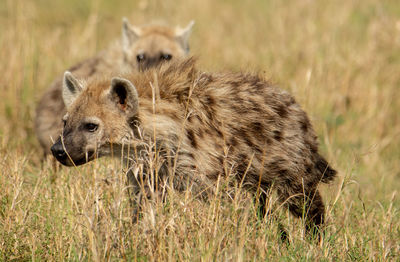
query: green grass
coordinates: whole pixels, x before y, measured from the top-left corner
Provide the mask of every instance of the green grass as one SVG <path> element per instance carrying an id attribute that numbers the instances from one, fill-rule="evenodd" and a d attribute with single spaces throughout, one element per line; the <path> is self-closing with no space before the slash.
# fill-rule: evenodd
<path id="1" fill-rule="evenodd" d="M 187 261 L 344 261 L 395 261 L 400 259 L 400 160 L 400 3 L 396 0 L 349 0 L 305 1 L 301 0 L 235 1 L 145 1 L 112 1 L 100 0 L 86 1 L 2 0 L 0 6 L 0 188 L 0 261 L 51 260 L 86 261 L 90 260 Z M 184 25 L 194 18 L 196 24 L 190 41 L 192 53 L 199 57 L 200 68 L 211 71 L 238 70 L 264 73 L 293 94 L 308 113 L 319 136 L 323 153 L 340 173 L 334 184 L 321 187 L 327 207 L 328 223 L 326 233 L 320 243 L 308 240 L 304 235 L 302 224 L 277 205 L 270 206 L 275 216 L 259 221 L 252 197 L 240 190 L 234 192 L 232 200 L 227 200 L 222 191 L 207 203 L 183 193 L 170 192 L 165 203 L 150 203 L 138 223 L 132 223 L 130 206 L 126 191 L 125 176 L 118 160 L 103 159 L 79 168 L 63 168 L 55 172 L 50 161 L 42 161 L 40 149 L 32 128 L 36 103 L 49 84 L 68 67 L 104 48 L 120 34 L 122 16 L 127 16 L 133 24 L 142 24 L 162 18 L 171 24 Z M 279 222 L 287 228 L 291 244 L 287 245 L 279 241 Z"/>

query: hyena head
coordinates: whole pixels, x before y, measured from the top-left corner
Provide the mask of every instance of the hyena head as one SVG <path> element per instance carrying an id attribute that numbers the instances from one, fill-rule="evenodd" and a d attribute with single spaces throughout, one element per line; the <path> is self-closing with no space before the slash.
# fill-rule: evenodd
<path id="1" fill-rule="evenodd" d="M 138 112 L 138 95 L 136 89 L 130 81 L 120 78 L 113 78 L 110 83 L 100 82 L 88 84 L 78 81 L 71 73 L 67 72 L 64 74 L 63 87 L 63 96 L 64 102 L 67 108 L 67 113 L 64 117 L 64 126 L 63 133 L 51 148 L 53 154 L 60 163 L 69 166 L 83 164 L 101 156 L 113 154 L 113 152 L 121 152 L 122 146 L 127 145 L 133 136 L 132 127 L 136 125 Z"/>
<path id="2" fill-rule="evenodd" d="M 122 41 L 122 46 L 124 54 L 125 63 L 128 63 L 140 70 L 144 70 L 170 60 L 187 55 L 189 51 L 189 46 L 188 41 L 194 21 L 192 21 L 184 28 L 172 28 L 165 26 L 150 25 L 142 27 L 131 26 L 125 17 L 123 20 Z"/>

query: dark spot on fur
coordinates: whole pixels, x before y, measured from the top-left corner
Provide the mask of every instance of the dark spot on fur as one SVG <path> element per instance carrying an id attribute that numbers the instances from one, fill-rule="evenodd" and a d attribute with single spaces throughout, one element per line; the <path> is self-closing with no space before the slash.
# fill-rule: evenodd
<path id="1" fill-rule="evenodd" d="M 211 107 L 215 105 L 215 100 L 212 96 L 208 95 L 206 95 L 205 98 L 205 104 Z"/>
<path id="2" fill-rule="evenodd" d="M 283 137 L 282 136 L 282 132 L 277 130 L 275 130 L 273 131 L 274 137 L 274 139 L 278 141 L 281 141 Z"/>
<path id="3" fill-rule="evenodd" d="M 254 148 L 257 152 L 258 153 L 260 154 L 258 155 L 260 158 L 264 155 L 265 151 L 264 153 L 264 148 L 256 145 L 255 144 Z"/>
<path id="4" fill-rule="evenodd" d="M 239 84 L 238 81 L 234 80 L 230 81 L 228 83 L 231 87 L 236 88 L 240 85 Z"/>
<path id="5" fill-rule="evenodd" d="M 241 103 L 237 103 L 233 104 L 230 105 L 231 109 L 237 113 L 237 114 L 241 115 L 246 113 L 247 111 L 248 110 L 244 107 L 242 101 Z"/>
<path id="6" fill-rule="evenodd" d="M 236 95 L 233 99 L 233 100 L 235 103 L 236 104 L 240 106 L 243 106 L 243 100 L 240 96 Z"/>
<path id="7" fill-rule="evenodd" d="M 253 110 L 257 112 L 258 113 L 263 113 L 264 112 L 262 108 L 263 107 L 257 104 L 256 103 L 253 107 Z"/>
<path id="8" fill-rule="evenodd" d="M 198 135 L 200 138 L 204 138 L 204 133 L 203 129 L 199 129 L 198 131 Z"/>
<path id="9" fill-rule="evenodd" d="M 238 142 L 236 138 L 235 137 L 231 137 L 229 143 L 230 146 L 236 147 L 238 144 Z"/>
<path id="10" fill-rule="evenodd" d="M 307 165 L 306 168 L 306 170 L 307 174 L 311 174 L 312 170 L 312 166 L 311 165 Z"/>
<path id="11" fill-rule="evenodd" d="M 238 128 L 235 126 L 230 126 L 231 130 L 233 130 L 233 133 L 237 138 L 242 137 L 242 138 L 247 137 L 247 133 L 245 129 L 243 128 Z"/>
<path id="12" fill-rule="evenodd" d="M 195 158 L 193 154 L 193 153 L 185 151 L 179 151 L 178 154 L 180 156 L 185 156 L 190 158 L 193 159 Z"/>
<path id="13" fill-rule="evenodd" d="M 317 145 L 313 144 L 311 144 L 310 147 L 311 152 L 314 154 L 316 154 L 318 151 L 318 149 Z"/>
<path id="14" fill-rule="evenodd" d="M 263 131 L 263 127 L 262 123 L 258 122 L 252 122 L 250 126 L 251 129 L 256 136 L 260 136 L 260 135 L 262 136 L 264 129 Z"/>
<path id="15" fill-rule="evenodd" d="M 305 133 L 306 133 L 311 125 L 309 120 L 305 115 L 299 122 L 301 130 Z"/>
<path id="16" fill-rule="evenodd" d="M 251 148 L 255 147 L 254 146 L 254 144 L 248 136 L 244 136 L 243 139 L 244 139 L 246 144 Z"/>
<path id="17" fill-rule="evenodd" d="M 284 105 L 280 104 L 277 108 L 276 111 L 279 116 L 283 118 L 286 118 L 288 114 L 288 110 L 287 109 Z"/>
<path id="18" fill-rule="evenodd" d="M 304 133 L 306 133 L 308 129 L 308 123 L 304 122 L 305 121 L 300 121 L 301 129 Z"/>
<path id="19" fill-rule="evenodd" d="M 215 120 L 214 119 L 214 112 L 212 108 L 210 107 L 205 107 L 206 115 L 207 113 L 207 118 L 211 121 Z"/>
<path id="20" fill-rule="evenodd" d="M 247 169 L 248 169 L 248 163 L 246 162 L 242 162 L 238 164 L 236 168 L 236 172 L 240 179 L 242 179 L 243 175 L 245 174 Z"/>
<path id="21" fill-rule="evenodd" d="M 189 129 L 188 131 L 187 129 L 187 137 L 189 140 L 191 144 L 194 148 L 197 148 L 197 143 L 195 135 L 193 130 Z"/>

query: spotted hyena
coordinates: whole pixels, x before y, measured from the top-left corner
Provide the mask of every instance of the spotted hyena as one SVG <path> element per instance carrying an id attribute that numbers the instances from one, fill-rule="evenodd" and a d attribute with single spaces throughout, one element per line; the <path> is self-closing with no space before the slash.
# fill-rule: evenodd
<path id="1" fill-rule="evenodd" d="M 187 55 L 189 51 L 188 39 L 193 25 L 193 21 L 188 24 L 185 28 L 173 28 L 161 25 L 150 25 L 139 27 L 130 25 L 126 19 L 123 19 L 122 39 L 114 43 L 107 49 L 99 53 L 94 57 L 86 60 L 74 66 L 69 69 L 75 76 L 83 78 L 94 77 L 115 71 L 143 70 L 169 60 L 182 57 Z M 66 111 L 62 96 L 62 78 L 61 76 L 54 81 L 50 87 L 44 94 L 39 102 L 36 112 L 35 125 L 36 134 L 43 149 L 46 154 L 50 153 L 50 148 L 54 141 L 60 136 L 62 129 L 62 118 Z"/>
<path id="2" fill-rule="evenodd" d="M 266 193 L 272 184 L 277 191 L 280 200 L 285 202 L 292 213 L 300 218 L 306 209 L 307 226 L 323 224 L 324 218 L 324 205 L 317 187 L 320 182 L 328 183 L 334 179 L 336 172 L 318 152 L 317 138 L 308 117 L 291 95 L 258 76 L 239 73 L 208 73 L 197 70 L 193 59 L 187 59 L 139 74 L 137 73 L 100 80 L 85 82 L 80 81 L 67 71 L 64 76 L 63 97 L 68 110 L 64 118 L 65 124 L 62 136 L 51 148 L 53 154 L 64 166 L 81 165 L 98 157 L 108 155 L 120 156 L 127 151 L 135 152 L 130 164 L 144 166 L 144 171 L 149 170 L 144 159 L 150 159 L 148 145 L 154 145 L 162 162 L 157 168 L 161 184 L 174 175 L 173 185 L 178 189 L 183 190 L 189 185 L 196 194 L 206 189 L 215 187 L 218 176 L 225 176 L 228 169 L 238 182 L 242 180 L 251 190 L 255 190 L 259 185 Z"/>

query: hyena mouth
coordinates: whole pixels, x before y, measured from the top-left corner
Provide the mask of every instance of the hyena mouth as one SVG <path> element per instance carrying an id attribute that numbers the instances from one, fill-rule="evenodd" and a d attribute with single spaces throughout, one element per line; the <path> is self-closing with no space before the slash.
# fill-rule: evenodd
<path id="1" fill-rule="evenodd" d="M 77 166 L 85 164 L 95 159 L 95 151 L 91 150 L 85 153 L 83 157 L 76 159 L 72 159 L 71 165 L 73 165 Z M 71 162 L 71 159 L 70 160 Z"/>
<path id="2" fill-rule="evenodd" d="M 95 159 L 96 155 L 94 150 L 90 150 L 85 153 L 75 154 L 73 152 L 69 152 L 65 149 L 60 141 L 59 141 L 53 145 L 51 149 L 52 152 L 55 158 L 62 164 L 66 166 L 77 166 L 82 165 L 94 159 Z"/>

